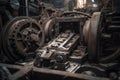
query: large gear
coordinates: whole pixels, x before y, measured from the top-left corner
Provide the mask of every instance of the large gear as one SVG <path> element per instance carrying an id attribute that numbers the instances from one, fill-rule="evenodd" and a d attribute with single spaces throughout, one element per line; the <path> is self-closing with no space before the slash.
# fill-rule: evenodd
<path id="1" fill-rule="evenodd" d="M 35 51 L 37 48 L 42 46 L 44 42 L 44 31 L 41 26 L 40 26 L 36 20 L 28 17 L 18 17 L 16 18 L 15 18 L 7 24 L 6 28 L 3 30 L 2 41 L 3 42 L 2 45 L 4 53 L 6 54 L 9 59 L 13 61 L 18 60 L 25 57 Z"/>

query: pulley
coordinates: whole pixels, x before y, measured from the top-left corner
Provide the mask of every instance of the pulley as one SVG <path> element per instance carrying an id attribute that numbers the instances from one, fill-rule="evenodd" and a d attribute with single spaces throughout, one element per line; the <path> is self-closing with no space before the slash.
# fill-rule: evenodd
<path id="1" fill-rule="evenodd" d="M 114 37 L 112 37 L 113 35 L 111 32 L 109 36 L 109 33 L 107 36 L 107 30 L 105 30 L 105 26 L 102 26 L 103 22 L 104 24 L 103 19 L 103 15 L 102 17 L 100 12 L 95 12 L 92 17 L 90 23 L 90 27 L 88 31 L 89 31 L 89 34 L 87 40 L 88 38 L 88 49 L 89 59 L 93 62 L 111 62 L 118 58 L 119 56 L 120 51 L 120 47 L 119 46 L 114 44 L 115 43 L 114 41 Z"/>
<path id="2" fill-rule="evenodd" d="M 98 57 L 98 51 L 99 53 L 98 49 L 99 51 L 98 45 L 99 43 L 98 42 L 99 36 L 98 38 L 99 34 L 98 36 L 98 30 L 99 24 L 101 13 L 99 12 L 95 12 L 92 17 L 90 23 L 90 27 L 88 31 L 89 31 L 88 40 L 88 49 L 89 59 L 93 61 L 97 61 L 96 60 Z"/>
<path id="3" fill-rule="evenodd" d="M 4 53 L 8 58 L 14 62 L 16 60 L 23 59 L 35 51 L 37 48 L 42 46 L 44 42 L 44 31 L 43 29 L 36 20 L 28 17 L 17 17 L 15 18 L 8 23 L 3 31 L 2 40 L 2 48 L 4 49 L 2 49 Z"/>
<path id="4" fill-rule="evenodd" d="M 48 20 L 44 23 L 45 37 L 47 41 L 54 39 L 59 33 L 59 26 L 58 28 L 57 23 L 55 19 L 56 18 L 53 18 Z"/>

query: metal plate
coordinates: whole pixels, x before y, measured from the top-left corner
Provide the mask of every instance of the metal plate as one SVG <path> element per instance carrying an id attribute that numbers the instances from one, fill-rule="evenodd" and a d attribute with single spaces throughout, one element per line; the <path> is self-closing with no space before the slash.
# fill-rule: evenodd
<path id="1" fill-rule="evenodd" d="M 58 35 L 59 31 L 59 26 L 58 28 L 57 23 L 55 19 L 50 19 L 46 21 L 44 26 L 45 34 L 46 39 L 50 40 L 54 38 Z"/>

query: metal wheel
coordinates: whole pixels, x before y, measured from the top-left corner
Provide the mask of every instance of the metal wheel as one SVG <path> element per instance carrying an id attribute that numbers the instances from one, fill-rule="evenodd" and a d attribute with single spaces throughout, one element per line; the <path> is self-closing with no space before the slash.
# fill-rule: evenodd
<path id="1" fill-rule="evenodd" d="M 9 22 L 3 32 L 3 40 L 2 40 L 3 42 L 2 47 L 4 52 L 9 59 L 13 61 L 18 60 L 25 57 L 35 51 L 37 48 L 42 46 L 44 42 L 44 32 L 42 28 L 37 22 L 37 21 L 31 18 L 27 17 L 18 17 Z"/>
<path id="2" fill-rule="evenodd" d="M 90 29 L 89 29 L 88 44 L 88 49 L 89 59 L 93 62 L 109 62 L 113 61 L 117 58 L 119 57 L 120 49 L 120 48 L 112 45 L 114 42 L 113 40 L 105 38 L 105 36 L 103 32 L 101 31 L 104 31 L 104 27 L 100 26 L 102 18 L 100 20 L 101 14 L 100 12 L 96 12 L 98 13 L 94 13 L 91 19 Z"/>
<path id="3" fill-rule="evenodd" d="M 89 31 L 88 42 L 88 49 L 89 59 L 95 62 L 98 58 L 98 52 L 97 54 L 98 50 L 97 52 L 98 48 L 98 43 L 99 45 L 98 41 L 99 37 L 98 38 L 99 34 L 98 36 L 98 30 L 100 18 L 101 13 L 99 12 L 95 12 L 97 13 L 94 13 L 91 19 L 90 27 Z"/>
<path id="4" fill-rule="evenodd" d="M 55 19 L 48 19 L 50 20 L 46 21 L 45 26 L 44 25 L 45 34 L 47 41 L 53 39 L 58 35 L 59 31 L 59 27 L 58 27 L 56 22 Z"/>

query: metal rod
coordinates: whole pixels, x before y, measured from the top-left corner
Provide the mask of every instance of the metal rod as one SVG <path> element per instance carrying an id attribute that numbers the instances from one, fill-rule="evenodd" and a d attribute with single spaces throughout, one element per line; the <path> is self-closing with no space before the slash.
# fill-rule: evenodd
<path id="1" fill-rule="evenodd" d="M 28 4 L 28 0 L 25 0 L 26 12 L 26 16 L 29 16 L 29 9 L 28 6 L 29 8 Z"/>

